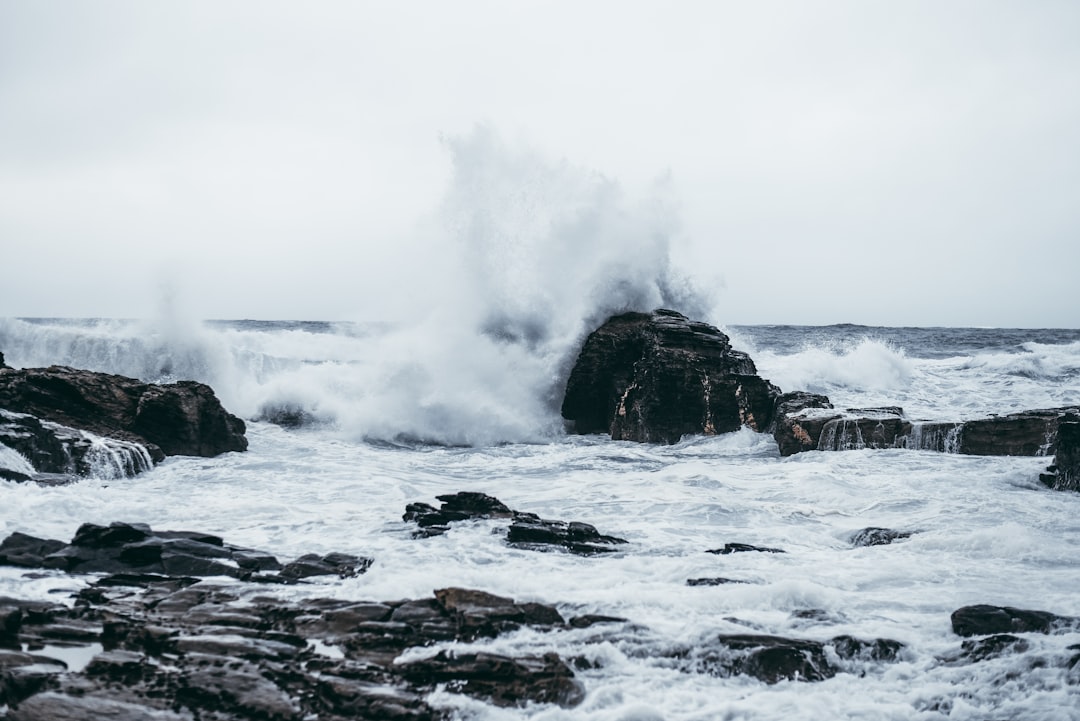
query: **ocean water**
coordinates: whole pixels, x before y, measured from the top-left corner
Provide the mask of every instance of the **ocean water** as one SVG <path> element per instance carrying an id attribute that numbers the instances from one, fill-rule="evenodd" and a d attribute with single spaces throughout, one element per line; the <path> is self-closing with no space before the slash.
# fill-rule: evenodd
<path id="1" fill-rule="evenodd" d="M 525 630 L 474 645 L 514 655 L 550 651 L 591 660 L 593 668 L 576 672 L 588 695 L 579 707 L 503 709 L 440 691 L 430 700 L 467 718 L 638 721 L 728 719 L 1080 719 L 1080 668 L 1067 668 L 1080 632 L 1030 637 L 1028 651 L 972 664 L 955 662 L 962 640 L 951 632 L 949 613 L 967 604 L 1009 605 L 1080 617 L 1080 494 L 1048 491 L 1037 480 L 1048 458 L 984 458 L 904 450 L 812 452 L 781 459 L 771 437 L 747 430 L 714 437 L 688 437 L 674 446 L 649 446 L 567 434 L 557 413 L 563 382 L 589 320 L 583 316 L 573 332 L 490 324 L 470 333 L 443 325 L 401 327 L 383 324 L 229 321 L 185 324 L 118 320 L 0 319 L 0 348 L 13 367 L 65 364 L 161 381 L 189 378 L 211 383 L 228 409 L 249 420 L 250 451 L 211 459 L 174 457 L 134 478 L 92 477 L 62 488 L 0 482 L 0 536 L 16 531 L 67 540 L 82 522 L 139 521 L 157 528 L 200 530 L 286 558 L 340 550 L 376 559 L 368 574 L 280 590 L 284 594 L 382 600 L 429 596 L 437 587 L 462 586 L 558 606 L 566 616 L 591 613 L 629 618 L 631 625 L 547 633 Z M 824 392 L 839 406 L 902 405 L 912 419 L 951 420 L 1080 402 L 1080 330 L 881 328 L 844 325 L 726 327 L 736 347 L 750 352 L 762 375 L 785 389 Z M 700 662 L 720 634 L 750 632 L 823 640 L 842 634 L 898 640 L 906 645 L 897 663 L 857 662 L 827 682 L 768 685 L 748 677 L 717 678 Z M 546 518 L 583 521 L 631 543 L 595 558 L 513 549 L 501 542 L 496 521 L 457 524 L 444 536 L 418 540 L 401 518 L 406 504 L 458 491 L 479 491 Z M 13 569 L 0 569 L 0 595 L 59 598 L 85 581 L 54 573 L 28 578 Z M 850 535 L 870 525 L 915 532 L 890 546 L 853 548 Z M 259 419 L 280 408 L 303 414 L 308 425 L 291 431 Z M 787 553 L 708 554 L 729 541 L 783 548 Z M 719 576 L 748 582 L 736 585 L 688 587 L 687 579 Z M 408 651 L 409 656 L 435 654 L 437 647 Z"/>

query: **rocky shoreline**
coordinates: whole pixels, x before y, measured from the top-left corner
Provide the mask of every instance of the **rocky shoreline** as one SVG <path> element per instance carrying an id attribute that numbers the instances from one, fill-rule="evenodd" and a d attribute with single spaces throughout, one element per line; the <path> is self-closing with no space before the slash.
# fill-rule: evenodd
<path id="1" fill-rule="evenodd" d="M 538 703 L 574 707 L 586 694 L 579 674 L 598 668 L 593 646 L 614 645 L 631 655 L 641 652 L 684 673 L 751 677 L 765 683 L 823 681 L 842 673 L 879 674 L 908 657 L 904 642 L 829 633 L 831 615 L 811 608 L 793 613 L 815 630 L 804 638 L 773 635 L 748 626 L 746 632 L 710 635 L 691 646 L 666 644 L 651 630 L 612 615 L 570 615 L 557 605 L 515 600 L 476 589 L 440 588 L 427 598 L 396 600 L 290 599 L 275 595 L 273 588 L 321 576 L 349 577 L 364 573 L 374 561 L 344 554 L 308 555 L 284 565 L 268 553 L 232 546 L 217 536 L 191 531 L 154 531 L 140 524 L 114 523 L 108 526 L 82 525 L 69 544 L 15 533 L 0 543 L 0 564 L 78 574 L 87 584 L 65 604 L 0 597 L 0 718 L 21 721 L 85 718 L 237 721 L 372 718 L 426 720 L 450 718 L 451 713 L 430 704 L 433 690 L 472 697 L 502 707 Z M 973 664 L 1030 650 L 1025 634 L 1063 634 L 1080 629 L 1080 619 L 1039 611 L 984 605 L 959 608 L 951 616 L 952 631 L 962 641 L 936 663 L 947 665 Z M 567 658 L 551 652 L 510 656 L 490 651 L 484 641 L 524 630 L 548 635 L 573 634 L 582 653 Z M 465 505 L 505 508 L 497 499 L 476 492 L 449 495 L 442 512 L 451 513 Z M 884 545 L 907 536 L 887 529 L 865 529 L 852 539 L 853 545 Z M 1032 663 L 1080 670 L 1080 646 L 1070 656 L 1033 658 Z M 732 543 L 712 553 L 783 551 Z M 687 579 L 690 586 L 721 586 L 730 579 Z M 478 522 L 492 519 L 479 514 L 450 522 Z"/>

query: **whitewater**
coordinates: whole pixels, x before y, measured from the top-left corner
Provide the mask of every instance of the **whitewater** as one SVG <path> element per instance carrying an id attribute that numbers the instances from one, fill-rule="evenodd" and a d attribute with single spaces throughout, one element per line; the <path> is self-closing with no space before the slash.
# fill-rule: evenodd
<path id="1" fill-rule="evenodd" d="M 81 523 L 140 522 L 157 529 L 196 530 L 285 558 L 337 551 L 374 558 L 366 574 L 273 590 L 284 598 L 396 599 L 429 597 L 434 589 L 456 586 L 557 606 L 564 616 L 595 614 L 625 618 L 630 623 L 546 632 L 529 629 L 450 648 L 483 648 L 513 656 L 550 652 L 582 660 L 575 672 L 587 695 L 578 707 L 499 708 L 440 689 L 428 701 L 470 720 L 648 721 L 876 719 L 903 720 L 1080 719 L 1080 667 L 1070 665 L 1080 633 L 1024 634 L 1028 647 L 975 663 L 959 661 L 962 640 L 950 628 L 950 613 L 968 604 L 994 604 L 1080 617 L 1080 494 L 1050 491 L 1037 480 L 1050 458 L 979 457 L 908 450 L 813 451 L 782 459 L 771 436 L 747 430 L 656 447 L 569 433 L 558 412 L 566 379 L 585 335 L 614 312 L 669 307 L 714 324 L 725 323 L 722 305 L 680 274 L 670 259 L 677 218 L 662 192 L 636 202 L 609 178 L 503 147 L 479 131 L 449 143 L 455 175 L 439 214 L 441 231 L 423 276 L 429 311 L 407 322 L 198 321 L 167 305 L 148 320 L 0 318 L 0 349 L 11 367 L 66 365 L 161 382 L 190 379 L 210 384 L 227 409 L 247 420 L 249 451 L 211 458 L 171 457 L 147 472 L 127 478 L 105 463 L 94 475 L 60 488 L 0 481 L 0 537 L 16 531 L 67 541 Z M 751 354 L 761 375 L 784 389 L 826 393 L 837 407 L 902 406 L 911 420 L 954 421 L 1029 409 L 1080 404 L 1080 330 L 836 326 L 723 326 L 735 347 Z M 712 674 L 705 655 L 716 635 L 757 633 L 825 641 L 841 634 L 903 642 L 897 662 L 845 661 L 845 671 L 823 682 L 764 682 Z M 589 557 L 508 547 L 493 520 L 459 523 L 442 536 L 418 539 L 402 517 L 406 504 L 460 491 L 483 491 L 516 510 L 585 523 L 630 542 L 613 553 Z M 89 580 L 56 572 L 0 568 L 0 596 L 65 600 Z M 889 546 L 854 547 L 851 535 L 869 526 L 913 533 Z M 787 553 L 707 554 L 728 542 L 779 548 Z M 745 583 L 690 587 L 686 581 L 716 576 Z M 25 459 L 4 451 L 0 463 L 26 472 Z M 437 653 L 444 645 L 407 651 L 408 658 Z"/>
<path id="2" fill-rule="evenodd" d="M 1080 616 L 1080 566 L 1077 562 L 1080 496 L 1046 490 L 1037 480 L 1048 458 L 988 458 L 899 450 L 806 453 L 782 459 L 771 437 L 747 430 L 715 437 L 688 437 L 675 446 L 648 446 L 566 434 L 549 402 L 528 403 L 514 423 L 512 408 L 484 408 L 482 397 L 454 395 L 468 389 L 399 388 L 402 378 L 424 378 L 420 357 L 373 389 L 401 332 L 389 325 L 236 321 L 203 323 L 181 341 L 140 321 L 0 320 L 0 342 L 10 365 L 24 367 L 58 363 L 164 381 L 188 377 L 213 383 L 228 408 L 247 416 L 251 450 L 210 459 L 174 457 L 133 478 L 88 478 L 66 488 L 0 483 L 0 531 L 67 539 L 82 522 L 139 521 L 156 528 L 197 529 L 283 557 L 339 551 L 374 557 L 375 564 L 364 576 L 292 588 L 282 593 L 357 599 L 417 598 L 450 585 L 556 605 L 567 614 L 593 613 L 628 618 L 633 631 L 523 631 L 475 644 L 512 655 L 550 651 L 589 659 L 593 668 L 576 672 L 588 695 L 578 708 L 501 709 L 441 691 L 431 701 L 477 719 L 907 719 L 1077 719 L 1079 669 L 1065 665 L 1080 634 L 1032 636 L 1028 651 L 972 664 L 954 662 L 962 641 L 949 628 L 949 613 L 965 604 L 988 603 Z M 1080 331 L 757 326 L 727 328 L 736 345 L 752 353 L 761 374 L 784 388 L 826 392 L 840 406 L 903 405 L 911 417 L 946 420 L 1080 402 Z M 899 663 L 869 663 L 824 682 L 767 684 L 745 677 L 719 678 L 688 662 L 712 635 L 748 631 L 823 640 L 842 634 L 904 642 Z M 594 558 L 511 549 L 494 534 L 495 522 L 460 523 L 444 536 L 417 540 L 401 517 L 407 503 L 465 490 L 489 493 L 515 509 L 587 523 L 631 542 L 616 553 Z M 59 598 L 86 581 L 50 572 L 28 578 L 12 569 L 1 569 L 0 595 Z M 915 532 L 890 546 L 853 548 L 851 535 L 870 525 Z M 258 418 L 284 406 L 303 413 L 308 425 L 290 430 Z M 707 554 L 728 541 L 783 548 L 787 553 Z M 747 584 L 689 588 L 687 580 L 719 575 Z"/>

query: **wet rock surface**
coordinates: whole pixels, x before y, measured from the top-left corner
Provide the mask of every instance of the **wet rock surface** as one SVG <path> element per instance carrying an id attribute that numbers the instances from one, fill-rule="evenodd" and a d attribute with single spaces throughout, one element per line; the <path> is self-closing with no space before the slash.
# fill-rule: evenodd
<path id="1" fill-rule="evenodd" d="M 187 455 L 211 457 L 225 452 L 246 450 L 245 426 L 242 420 L 225 411 L 210 387 L 192 380 L 163 385 L 148 384 L 126 377 L 59 366 L 45 368 L 0 369 L 0 409 L 31 415 L 41 420 L 144 446 L 156 462 L 169 455 Z"/>
<path id="2" fill-rule="evenodd" d="M 708 553 L 716 555 L 728 555 L 734 553 L 751 552 L 776 553 L 786 553 L 783 549 L 764 547 L 741 543 L 726 543 L 723 547 L 705 551 Z"/>
<path id="3" fill-rule="evenodd" d="M 355 576 L 367 570 L 372 559 L 336 553 L 324 556 L 306 555 L 284 566 L 270 554 L 225 543 L 222 538 L 209 534 L 185 531 L 154 531 L 148 525 L 116 522 L 106 526 L 82 524 L 69 544 L 16 532 L 0 542 L 0 565 L 55 569 L 73 573 L 98 573 L 121 574 L 128 577 L 155 576 L 189 577 L 226 576 L 240 579 L 287 583 L 318 575 Z"/>
<path id="4" fill-rule="evenodd" d="M 902 531 L 878 527 L 867 527 L 856 532 L 850 537 L 851 544 L 855 547 L 865 547 L 872 546 L 889 545 L 898 540 L 906 539 L 912 536 L 914 532 L 908 531 Z"/>
<path id="5" fill-rule="evenodd" d="M 897 448 L 989 456 L 1035 456 L 1053 454 L 1057 448 L 1060 426 L 1070 424 L 1080 411 L 1072 407 L 1034 410 L 961 422 L 908 421 L 902 408 L 893 406 L 836 410 L 826 396 L 803 392 L 790 392 L 777 397 L 773 434 L 782 457 L 812 450 L 832 451 Z M 1066 449 L 1080 447 L 1080 431 L 1066 427 Z M 1051 474 L 1043 475 L 1043 481 L 1052 486 L 1059 483 L 1056 466 Z M 1080 452 L 1065 450 L 1072 468 L 1079 460 Z"/>
<path id="6" fill-rule="evenodd" d="M 453 522 L 490 519 L 510 519 L 506 537 L 507 543 L 515 547 L 540 550 L 564 549 L 579 555 L 590 555 L 614 551 L 616 546 L 628 543 L 624 539 L 602 534 L 591 524 L 543 519 L 532 513 L 514 511 L 497 499 L 482 493 L 462 492 L 437 497 L 442 503 L 440 509 L 425 503 L 409 503 L 402 520 L 417 523 L 419 528 L 413 535 L 417 537 L 431 537 L 445 533 Z"/>
<path id="7" fill-rule="evenodd" d="M 1057 430 L 1056 451 L 1054 462 L 1041 477 L 1042 481 L 1048 486 L 1056 490 L 1080 491 L 1080 415 L 1070 413 L 1060 419 Z"/>
<path id="8" fill-rule="evenodd" d="M 847 670 L 845 661 L 874 662 L 895 662 L 904 646 L 900 642 L 889 639 L 862 640 L 849 636 L 839 636 L 827 641 L 819 641 L 758 634 L 732 634 L 718 636 L 714 642 L 692 656 L 693 663 L 708 673 L 721 676 L 748 675 L 769 684 L 785 681 L 821 682 Z"/>
<path id="9" fill-rule="evenodd" d="M 143 579 L 130 585 L 96 584 L 80 592 L 74 607 L 0 599 L 7 618 L 0 640 L 39 649 L 39 653 L 0 651 L 0 703 L 9 705 L 11 719 L 82 718 L 183 719 L 350 719 L 354 718 L 441 719 L 448 715 L 431 707 L 424 697 L 437 686 L 498 705 L 515 706 L 531 703 L 578 704 L 584 693 L 571 668 L 553 653 L 513 658 L 489 652 L 439 650 L 404 663 L 394 663 L 403 650 L 449 641 L 464 642 L 493 636 L 526 626 L 549 629 L 569 627 L 555 608 L 541 604 L 523 603 L 475 590 L 452 588 L 436 591 L 433 598 L 378 603 L 320 599 L 297 601 L 245 594 L 243 584 L 178 583 L 176 579 Z M 71 668 L 47 655 L 58 644 L 97 644 L 98 650 L 83 668 Z"/>
<path id="10" fill-rule="evenodd" d="M 573 422 L 576 433 L 607 433 L 612 439 L 642 442 L 677 443 L 684 434 L 714 434 L 734 431 L 745 425 L 763 433 L 771 424 L 775 399 L 780 390 L 759 376 L 748 355 L 732 349 L 728 337 L 713 326 L 690 320 L 675 311 L 659 310 L 649 313 L 630 313 L 614 316 L 588 336 L 570 374 L 562 407 L 562 416 Z"/>
<path id="11" fill-rule="evenodd" d="M 1080 628 L 1080 619 L 1060 616 L 1048 612 L 987 605 L 974 605 L 961 608 L 952 613 L 951 620 L 953 631 L 958 635 L 967 637 L 985 635 L 1025 633 L 1024 632 L 1045 634 L 1065 630 Z"/>

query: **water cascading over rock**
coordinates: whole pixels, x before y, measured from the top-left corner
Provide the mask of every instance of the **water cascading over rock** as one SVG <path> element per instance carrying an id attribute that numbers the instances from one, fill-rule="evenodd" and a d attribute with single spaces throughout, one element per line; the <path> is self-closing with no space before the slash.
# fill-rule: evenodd
<path id="1" fill-rule="evenodd" d="M 674 443 L 687 434 L 716 434 L 734 431 L 745 425 L 757 431 L 766 431 L 772 420 L 774 402 L 780 390 L 758 375 L 753 362 L 746 354 L 732 349 L 728 337 L 711 325 L 693 321 L 674 311 L 661 309 L 650 313 L 632 312 L 614 316 L 587 337 L 569 378 L 561 412 L 578 433 L 607 433 L 615 440 Z"/>

